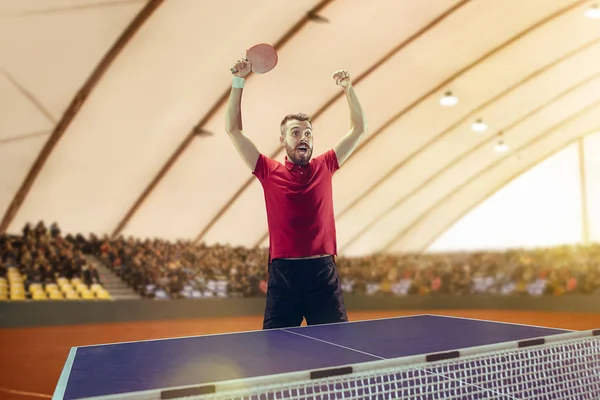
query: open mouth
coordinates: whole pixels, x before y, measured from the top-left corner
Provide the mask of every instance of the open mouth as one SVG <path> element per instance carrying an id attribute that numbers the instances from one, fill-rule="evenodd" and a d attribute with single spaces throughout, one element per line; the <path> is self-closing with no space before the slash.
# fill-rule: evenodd
<path id="1" fill-rule="evenodd" d="M 308 150 L 308 146 L 303 144 L 299 146 L 298 145 L 297 151 L 300 155 L 304 155 L 307 154 Z"/>

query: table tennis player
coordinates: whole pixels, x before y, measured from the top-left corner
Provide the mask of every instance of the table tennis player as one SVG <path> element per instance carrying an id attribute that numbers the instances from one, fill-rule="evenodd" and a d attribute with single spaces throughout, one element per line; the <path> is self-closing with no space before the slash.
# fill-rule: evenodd
<path id="1" fill-rule="evenodd" d="M 283 163 L 262 154 L 242 128 L 241 101 L 245 78 L 252 70 L 251 63 L 244 58 L 236 62 L 231 70 L 234 75 L 226 115 L 226 130 L 239 154 L 261 184 L 264 192 L 269 235 L 268 277 L 263 329 L 300 326 L 304 317 L 308 325 L 342 322 L 348 322 L 341 285 L 335 260 L 337 254 L 336 233 L 332 192 L 332 178 L 334 174 L 353 152 L 366 133 L 367 126 L 363 112 L 347 71 L 341 69 L 333 74 L 333 79 L 345 92 L 350 114 L 350 129 L 333 148 L 313 158 L 313 131 L 310 117 L 304 114 L 291 114 L 284 117 L 280 126 L 279 142 L 287 154 Z"/>

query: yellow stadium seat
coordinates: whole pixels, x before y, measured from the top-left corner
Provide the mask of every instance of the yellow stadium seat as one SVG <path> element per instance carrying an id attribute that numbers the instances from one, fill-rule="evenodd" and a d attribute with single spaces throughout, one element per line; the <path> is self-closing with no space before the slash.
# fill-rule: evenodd
<path id="1" fill-rule="evenodd" d="M 46 300 L 47 298 L 44 292 L 43 291 L 39 291 L 32 294 L 32 299 L 35 300 Z"/>
<path id="2" fill-rule="evenodd" d="M 9 268 L 7 275 L 9 280 L 12 279 L 22 279 L 22 275 L 20 273 L 17 269 L 13 267 L 14 268 Z"/>
<path id="3" fill-rule="evenodd" d="M 73 278 L 71 279 L 71 283 L 74 287 L 75 286 L 78 284 L 82 283 L 81 279 L 79 278 Z"/>
<path id="4" fill-rule="evenodd" d="M 95 283 L 90 286 L 90 290 L 94 293 L 96 293 L 104 288 L 100 285 L 101 284 Z"/>
<path id="5" fill-rule="evenodd" d="M 105 290 L 101 290 L 96 293 L 98 299 L 109 300 L 111 299 L 111 297 L 109 293 Z"/>
<path id="6" fill-rule="evenodd" d="M 69 300 L 78 300 L 80 299 L 76 292 L 68 292 L 66 293 L 65 294 L 65 298 Z"/>
<path id="7" fill-rule="evenodd" d="M 72 286 L 68 283 L 62 283 L 64 284 L 60 284 L 60 290 L 63 292 L 72 291 L 74 290 Z"/>
<path id="8" fill-rule="evenodd" d="M 54 291 L 58 291 L 58 287 L 55 283 L 45 284 L 45 289 L 47 292 Z"/>
<path id="9" fill-rule="evenodd" d="M 29 291 L 36 291 L 43 290 L 43 288 L 41 284 L 39 283 L 33 283 L 29 285 Z"/>
<path id="10" fill-rule="evenodd" d="M 20 293 L 11 293 L 10 298 L 12 300 L 19 301 L 24 300 L 26 299 L 24 294 Z"/>
<path id="11" fill-rule="evenodd" d="M 95 299 L 95 297 L 93 293 L 89 291 L 86 290 L 86 291 L 81 292 L 81 296 L 82 298 L 87 300 L 91 299 Z"/>
<path id="12" fill-rule="evenodd" d="M 84 284 L 80 284 L 82 283 L 75 285 L 75 290 L 80 294 L 85 291 L 89 291 L 88 287 Z"/>
<path id="13" fill-rule="evenodd" d="M 49 293 L 48 294 L 49 298 L 53 300 L 60 300 L 64 299 L 63 295 L 59 292 L 57 291 L 53 291 Z"/>
<path id="14" fill-rule="evenodd" d="M 59 289 L 63 292 L 74 292 L 77 290 L 70 285 L 64 285 Z"/>
<path id="15" fill-rule="evenodd" d="M 25 291 L 23 287 L 21 286 L 14 286 L 10 288 L 10 293 L 13 294 L 20 294 L 24 295 L 25 293 Z"/>

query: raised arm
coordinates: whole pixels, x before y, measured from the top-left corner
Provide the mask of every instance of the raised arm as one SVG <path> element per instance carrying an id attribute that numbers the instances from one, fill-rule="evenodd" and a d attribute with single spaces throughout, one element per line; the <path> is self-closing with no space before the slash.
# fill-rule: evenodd
<path id="1" fill-rule="evenodd" d="M 239 60 L 233 67 L 235 71 L 231 90 L 226 115 L 226 130 L 241 157 L 249 168 L 254 171 L 258 159 L 260 154 L 259 151 L 251 139 L 244 134 L 242 126 L 241 105 L 241 101 L 245 77 L 251 72 L 251 66 L 249 62 L 244 60 Z"/>
<path id="2" fill-rule="evenodd" d="M 351 126 L 349 131 L 338 143 L 334 149 L 340 167 L 346 161 L 356 148 L 364 136 L 367 131 L 367 125 L 362 108 L 355 92 L 349 75 L 347 71 L 342 70 L 334 73 L 333 77 L 338 85 L 344 89 L 350 112 L 350 120 Z"/>

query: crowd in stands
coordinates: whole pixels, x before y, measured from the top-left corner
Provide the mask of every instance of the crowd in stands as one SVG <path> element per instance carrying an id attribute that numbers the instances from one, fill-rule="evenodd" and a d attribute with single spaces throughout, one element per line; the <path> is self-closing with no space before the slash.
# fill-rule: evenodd
<path id="1" fill-rule="evenodd" d="M 88 262 L 81 247 L 75 242 L 67 239 L 62 236 L 58 226 L 55 222 L 48 227 L 41 221 L 36 225 L 26 224 L 22 231 L 22 235 L 0 235 L 0 300 L 20 300 L 69 299 L 69 300 L 110 298 L 109 294 L 102 288 L 102 283 L 98 272 L 93 265 Z"/>
<path id="2" fill-rule="evenodd" d="M 42 221 L 34 227 L 26 225 L 21 236 L 0 236 L 0 279 L 8 274 L 8 268 L 19 272 L 26 286 L 32 284 L 51 284 L 65 281 L 101 290 L 102 280 L 92 265 L 86 262 L 86 255 L 94 256 L 144 298 L 168 299 L 214 297 L 247 297 L 262 296 L 266 291 L 266 279 L 268 251 L 262 248 L 253 249 L 223 245 L 194 244 L 186 241 L 170 242 L 159 240 L 99 237 L 93 234 L 86 238 L 81 235 L 63 237 L 56 223 L 47 228 Z M 478 294 L 522 295 L 537 296 L 600 293 L 600 244 L 587 246 L 564 246 L 544 249 L 483 252 L 387 255 L 377 255 L 354 258 L 340 257 L 336 258 L 344 292 L 384 296 L 451 294 L 455 295 Z M 0 300 L 2 291 L 0 280 Z"/>
<path id="3" fill-rule="evenodd" d="M 380 255 L 356 258 L 337 257 L 344 292 L 374 295 L 450 294 L 559 295 L 574 293 L 600 293 L 600 245 L 581 247 L 568 246 L 546 249 L 498 252 L 432 254 Z M 155 298 L 222 297 L 249 297 L 263 295 L 266 290 L 266 267 L 268 259 L 267 248 L 252 249 L 222 245 L 193 244 L 189 242 L 170 243 L 162 240 L 111 239 L 92 236 L 88 243 L 90 250 L 108 266 L 145 297 Z"/>
<path id="4" fill-rule="evenodd" d="M 172 243 L 162 240 L 137 240 L 132 238 L 111 240 L 106 237 L 100 239 L 92 234 L 87 244 L 88 250 L 145 298 L 179 298 L 220 296 L 225 297 L 251 297 L 264 293 L 265 264 L 269 255 L 265 249 L 254 250 L 241 247 L 196 245 L 181 241 Z"/>

